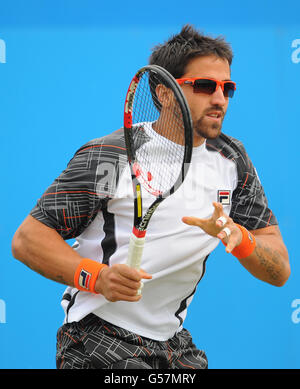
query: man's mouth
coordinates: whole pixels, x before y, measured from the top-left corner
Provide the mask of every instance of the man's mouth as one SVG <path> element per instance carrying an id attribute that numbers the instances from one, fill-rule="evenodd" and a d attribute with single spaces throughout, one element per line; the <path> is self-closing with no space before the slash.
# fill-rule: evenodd
<path id="1" fill-rule="evenodd" d="M 208 112 L 205 116 L 214 121 L 220 121 L 222 118 L 222 113 L 219 111 L 210 111 L 212 112 Z"/>

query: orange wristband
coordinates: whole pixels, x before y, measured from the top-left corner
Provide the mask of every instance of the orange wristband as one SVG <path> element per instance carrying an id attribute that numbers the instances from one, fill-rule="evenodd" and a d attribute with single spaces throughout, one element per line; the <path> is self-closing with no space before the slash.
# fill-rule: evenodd
<path id="1" fill-rule="evenodd" d="M 105 264 L 99 263 L 93 260 L 86 258 L 84 258 L 79 264 L 75 272 L 74 277 L 74 284 L 77 289 L 90 292 L 95 293 L 95 286 L 99 273 L 103 268 L 108 266 Z"/>
<path id="2" fill-rule="evenodd" d="M 231 254 L 235 256 L 235 257 L 239 259 L 243 259 L 251 255 L 254 250 L 256 245 L 256 241 L 254 235 L 250 232 L 244 227 L 238 224 L 235 225 L 241 230 L 242 234 L 242 240 L 240 244 L 233 250 L 232 250 Z"/>

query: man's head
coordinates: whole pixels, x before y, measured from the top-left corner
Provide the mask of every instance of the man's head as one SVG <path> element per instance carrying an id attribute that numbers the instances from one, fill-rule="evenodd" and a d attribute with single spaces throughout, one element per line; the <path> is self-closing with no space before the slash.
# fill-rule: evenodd
<path id="1" fill-rule="evenodd" d="M 233 55 L 230 47 L 223 38 L 212 38 L 201 34 L 191 26 L 187 25 L 182 28 L 180 33 L 171 37 L 168 41 L 162 44 L 155 46 L 149 60 L 150 64 L 160 65 L 170 72 L 175 79 L 188 78 L 208 78 L 220 81 L 230 80 L 230 66 L 232 62 Z M 221 87 L 216 88 L 214 92 L 210 94 L 201 93 L 195 93 L 195 89 L 190 83 L 181 85 L 190 107 L 194 128 L 194 141 L 195 145 L 200 144 L 206 139 L 215 138 L 220 134 L 223 120 L 228 106 L 228 96 L 224 95 Z"/>

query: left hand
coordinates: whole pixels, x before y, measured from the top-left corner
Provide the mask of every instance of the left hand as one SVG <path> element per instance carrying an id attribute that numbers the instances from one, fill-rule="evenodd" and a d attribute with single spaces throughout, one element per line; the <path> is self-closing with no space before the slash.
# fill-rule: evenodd
<path id="1" fill-rule="evenodd" d="M 193 217 L 183 217 L 182 220 L 185 224 L 197 226 L 213 237 L 217 237 L 221 240 L 226 244 L 226 252 L 230 253 L 231 251 L 241 243 L 242 239 L 242 234 L 240 230 L 229 216 L 224 213 L 222 203 L 213 202 L 214 210 L 213 214 L 209 219 L 204 219 Z M 221 216 L 223 218 L 220 220 Z M 222 223 L 222 219 L 224 220 Z M 227 235 L 226 230 L 228 233 Z"/>

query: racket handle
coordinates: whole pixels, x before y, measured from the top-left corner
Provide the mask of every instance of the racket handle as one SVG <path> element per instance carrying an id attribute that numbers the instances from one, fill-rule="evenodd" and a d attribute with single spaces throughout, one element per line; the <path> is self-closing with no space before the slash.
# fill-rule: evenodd
<path id="1" fill-rule="evenodd" d="M 141 260 L 144 246 L 145 238 L 146 237 L 136 237 L 133 233 L 130 238 L 129 245 L 128 256 L 127 261 L 127 265 L 134 268 L 139 269 L 141 264 Z"/>
<path id="2" fill-rule="evenodd" d="M 146 237 L 136 237 L 133 233 L 130 238 L 129 245 L 128 256 L 127 261 L 127 265 L 136 269 L 139 269 L 141 264 L 141 260 L 144 246 L 145 238 Z M 143 284 L 141 281 L 141 286 L 137 293 L 137 295 L 141 295 L 141 289 L 143 288 Z"/>

